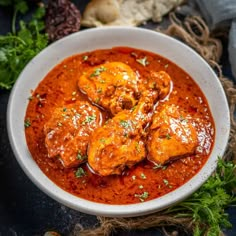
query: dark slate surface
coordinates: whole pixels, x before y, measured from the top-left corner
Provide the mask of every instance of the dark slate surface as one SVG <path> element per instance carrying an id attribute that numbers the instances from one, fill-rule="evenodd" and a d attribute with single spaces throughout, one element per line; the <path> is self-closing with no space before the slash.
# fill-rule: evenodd
<path id="1" fill-rule="evenodd" d="M 93 227 L 97 222 L 96 217 L 75 211 L 60 204 L 47 196 L 32 183 L 24 173 L 17 162 L 14 156 L 9 143 L 6 126 L 6 112 L 8 100 L 10 93 L 9 91 L 0 90 L 0 236 L 31 236 L 42 235 L 49 230 L 54 230 L 61 233 L 63 235 L 68 235 L 74 227 L 76 223 L 80 223 L 85 227 Z M 10 29 L 11 12 L 10 8 L 0 8 L 0 34 L 6 34 Z M 153 229 L 144 231 L 118 232 L 116 235 L 142 236 L 161 235 L 160 229 Z M 233 223 L 233 229 L 226 231 L 227 236 L 236 236 L 236 209 L 231 208 L 228 211 L 230 215 L 231 222 Z M 77 3 L 82 11 L 87 1 L 73 1 Z M 230 74 L 230 68 L 225 59 L 223 62 L 225 71 Z M 227 52 L 226 54 L 225 58 L 227 59 Z M 185 235 L 181 233 L 181 236 Z"/>

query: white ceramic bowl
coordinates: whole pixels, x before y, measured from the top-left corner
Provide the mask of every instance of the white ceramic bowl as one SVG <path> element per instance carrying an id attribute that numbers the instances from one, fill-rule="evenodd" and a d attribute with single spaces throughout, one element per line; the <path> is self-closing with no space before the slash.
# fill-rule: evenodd
<path id="1" fill-rule="evenodd" d="M 8 105 L 7 118 L 8 132 L 11 145 L 18 162 L 24 171 L 33 182 L 44 192 L 54 199 L 67 206 L 89 214 L 108 216 L 125 217 L 142 215 L 161 210 L 178 202 L 184 199 L 199 188 L 207 179 L 212 173 L 216 167 L 217 157 L 222 156 L 226 147 L 228 139 L 230 127 L 229 109 L 223 88 L 215 74 L 205 61 L 189 47 L 174 39 L 165 35 L 149 30 L 139 28 L 121 27 L 110 27 L 108 28 L 97 28 L 78 32 L 62 39 L 52 44 L 36 56 L 25 68 L 19 77 L 12 91 Z M 126 205 L 107 205 L 88 201 L 72 195 L 66 192 L 53 183 L 39 168 L 29 153 L 26 142 L 24 130 L 24 118 L 28 102 L 28 98 L 31 89 L 35 89 L 39 83 L 51 69 L 65 58 L 71 55 L 83 52 L 114 47 L 115 46 L 126 46 L 151 51 L 171 60 L 191 75 L 200 87 L 207 99 L 215 122 L 216 131 L 215 142 L 210 158 L 197 175 L 185 184 L 177 189 L 159 198 L 142 203 Z"/>

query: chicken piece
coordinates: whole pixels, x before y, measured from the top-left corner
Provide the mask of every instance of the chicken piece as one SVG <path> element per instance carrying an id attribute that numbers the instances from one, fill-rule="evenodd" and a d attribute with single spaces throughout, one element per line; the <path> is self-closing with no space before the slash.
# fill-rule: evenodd
<path id="1" fill-rule="evenodd" d="M 87 94 L 88 98 L 94 103 L 104 108 L 109 110 L 114 115 L 124 109 L 130 109 L 136 105 L 139 94 L 138 87 L 138 80 L 137 76 L 133 70 L 127 65 L 121 62 L 108 62 L 100 65 L 89 69 L 79 78 L 78 82 L 78 86 L 83 93 Z"/>
<path id="2" fill-rule="evenodd" d="M 158 89 L 159 93 L 158 98 L 161 100 L 165 99 L 170 93 L 172 89 L 172 82 L 171 78 L 168 73 L 167 73 L 164 71 L 155 72 L 157 71 L 151 71 L 150 73 L 149 84 L 150 84 L 152 80 L 152 83 L 156 84 L 156 88 Z"/>
<path id="3" fill-rule="evenodd" d="M 92 169 L 97 173 L 103 176 L 114 174 L 121 174 L 125 167 L 130 167 L 143 160 L 146 156 L 146 152 L 144 140 L 145 134 L 145 128 L 151 120 L 154 105 L 158 98 L 158 91 L 155 87 L 144 91 L 136 107 L 130 110 L 124 110 L 118 113 L 103 126 L 95 130 L 90 140 L 88 151 L 88 162 Z"/>
<path id="4" fill-rule="evenodd" d="M 95 129 L 101 125 L 102 121 L 100 112 L 98 108 L 89 104 L 88 102 L 77 102 L 77 103 L 58 108 L 55 109 L 51 117 L 48 121 L 44 126 L 45 142 L 48 152 L 48 157 L 59 157 L 64 167 L 74 167 L 87 160 L 87 147 L 89 140 L 90 136 Z"/>
<path id="5" fill-rule="evenodd" d="M 164 164 L 170 161 L 184 156 L 189 155 L 194 153 L 198 144 L 198 138 L 197 134 L 196 129 L 191 122 L 191 117 L 190 117 L 182 111 L 179 111 L 178 107 L 174 105 L 165 105 L 161 111 L 157 113 L 153 116 L 152 123 L 150 127 L 150 131 L 147 142 L 148 158 L 151 161 L 157 164 Z"/>

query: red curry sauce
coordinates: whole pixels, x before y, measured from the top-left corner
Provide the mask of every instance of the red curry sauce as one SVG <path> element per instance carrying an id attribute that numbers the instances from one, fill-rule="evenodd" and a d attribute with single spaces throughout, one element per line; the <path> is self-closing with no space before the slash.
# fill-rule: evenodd
<path id="1" fill-rule="evenodd" d="M 66 59 L 50 71 L 34 91 L 30 99 L 25 118 L 31 124 L 25 130 L 28 147 L 34 159 L 44 173 L 56 184 L 66 191 L 79 197 L 92 201 L 111 204 L 124 204 L 137 203 L 144 200 L 150 200 L 161 196 L 177 188 L 185 183 L 195 175 L 202 167 L 209 157 L 214 141 L 214 123 L 206 100 L 200 89 L 188 74 L 172 62 L 158 55 L 148 52 L 130 48 L 118 47 L 113 49 L 95 51 L 72 56 Z M 75 177 L 75 173 L 78 168 L 71 168 L 65 169 L 57 158 L 49 158 L 45 144 L 45 136 L 43 130 L 44 125 L 49 119 L 55 108 L 68 104 L 72 104 L 79 100 L 82 101 L 88 101 L 85 95 L 79 92 L 77 85 L 77 80 L 83 71 L 93 66 L 112 61 L 119 61 L 128 64 L 135 72 L 139 74 L 141 79 L 148 76 L 151 70 L 159 71 L 164 70 L 169 74 L 173 82 L 173 89 L 167 101 L 159 102 L 158 106 L 165 104 L 176 104 L 183 109 L 187 111 L 193 118 L 201 121 L 197 129 L 204 139 L 200 139 L 201 147 L 197 154 L 188 156 L 175 161 L 161 168 L 146 160 L 136 165 L 130 169 L 126 169 L 120 177 L 116 175 L 104 177 L 99 176 L 91 172 L 87 164 L 85 163 L 81 165 L 87 175 L 80 178 Z M 137 62 L 137 58 L 145 58 L 149 62 L 145 66 Z M 104 121 L 109 118 L 109 114 L 102 110 Z"/>

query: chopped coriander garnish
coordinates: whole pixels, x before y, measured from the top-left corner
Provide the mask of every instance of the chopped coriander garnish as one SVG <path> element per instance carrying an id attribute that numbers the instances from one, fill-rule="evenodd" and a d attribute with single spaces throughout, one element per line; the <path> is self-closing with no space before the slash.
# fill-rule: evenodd
<path id="1" fill-rule="evenodd" d="M 137 105 L 135 105 L 135 106 L 131 108 L 132 113 L 135 109 L 136 109 Z"/>
<path id="2" fill-rule="evenodd" d="M 88 60 L 88 56 L 86 55 L 84 55 L 83 58 L 84 61 Z"/>
<path id="3" fill-rule="evenodd" d="M 29 96 L 28 99 L 29 101 L 33 100 L 33 96 Z"/>
<path id="4" fill-rule="evenodd" d="M 135 143 L 135 148 L 138 153 L 142 152 L 141 151 L 141 150 L 140 146 L 138 142 Z"/>
<path id="5" fill-rule="evenodd" d="M 171 138 L 170 134 L 169 133 L 166 135 L 166 139 L 170 140 Z"/>
<path id="6" fill-rule="evenodd" d="M 61 122 L 57 122 L 57 126 L 61 127 L 62 125 L 62 123 Z"/>
<path id="7" fill-rule="evenodd" d="M 86 155 L 82 155 L 80 151 L 79 151 L 77 155 L 77 159 L 79 160 L 83 160 L 87 159 L 87 155 L 85 154 Z"/>
<path id="8" fill-rule="evenodd" d="M 24 123 L 24 127 L 27 128 L 31 126 L 31 123 L 29 118 L 27 118 Z"/>
<path id="9" fill-rule="evenodd" d="M 103 84 L 105 83 L 105 80 L 99 80 L 100 83 Z"/>
<path id="10" fill-rule="evenodd" d="M 75 176 L 78 178 L 82 178 L 80 177 L 86 176 L 86 173 L 82 167 L 79 167 L 75 173 Z"/>
<path id="11" fill-rule="evenodd" d="M 102 89 L 100 87 L 98 90 L 97 88 L 97 93 L 102 93 Z"/>
<path id="12" fill-rule="evenodd" d="M 187 124 L 188 120 L 181 115 L 180 114 L 180 118 L 179 118 L 181 122 L 186 122 Z"/>
<path id="13" fill-rule="evenodd" d="M 133 179 L 131 180 L 135 180 L 136 178 L 136 176 L 134 174 L 131 178 Z"/>
<path id="14" fill-rule="evenodd" d="M 67 108 L 63 108 L 63 112 L 66 112 L 67 110 Z"/>
<path id="15" fill-rule="evenodd" d="M 143 189 L 144 188 L 143 185 L 139 185 L 139 189 Z"/>
<path id="16" fill-rule="evenodd" d="M 163 167 L 163 165 L 161 164 L 154 164 L 156 165 L 152 168 L 155 169 L 159 169 Z"/>
<path id="17" fill-rule="evenodd" d="M 146 57 L 140 59 L 136 59 L 137 62 L 144 66 L 148 65 L 150 63 L 148 62 Z"/>
<path id="18" fill-rule="evenodd" d="M 144 192 L 141 194 L 135 194 L 134 196 L 140 199 L 141 203 L 142 202 L 146 199 L 148 198 L 149 194 L 149 193 L 145 191 L 146 192 Z"/>
<path id="19" fill-rule="evenodd" d="M 140 174 L 140 175 L 142 179 L 146 179 L 146 175 L 143 173 Z"/>
<path id="20" fill-rule="evenodd" d="M 91 115 L 93 116 L 86 116 L 85 120 L 82 122 L 83 125 L 89 123 L 90 123 L 95 120 L 96 120 L 96 115 Z"/>
<path id="21" fill-rule="evenodd" d="M 96 102 L 97 104 L 100 102 L 100 98 L 96 98 L 95 100 L 95 104 Z"/>
<path id="22" fill-rule="evenodd" d="M 105 138 L 101 138 L 99 141 L 101 142 L 99 143 L 105 143 L 106 139 L 105 141 Z"/>
<path id="23" fill-rule="evenodd" d="M 167 185 L 169 184 L 169 181 L 167 179 L 163 179 L 164 184 Z"/>
<path id="24" fill-rule="evenodd" d="M 100 67 L 96 68 L 92 74 L 91 73 L 90 77 L 94 77 L 100 75 L 102 71 L 103 72 L 107 70 L 106 68 L 102 66 L 103 67 Z"/>
<path id="25" fill-rule="evenodd" d="M 165 166 L 162 166 L 162 170 L 166 170 L 167 169 L 167 165 L 163 165 Z"/>
<path id="26" fill-rule="evenodd" d="M 130 125 L 128 121 L 122 120 L 120 121 L 120 125 L 124 127 L 125 128 L 131 127 L 130 126 Z"/>

